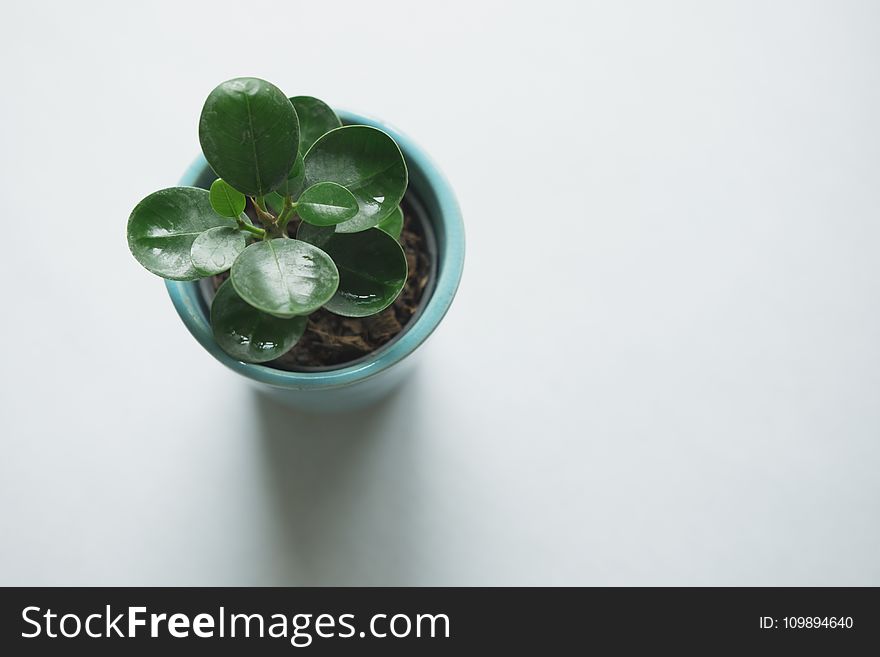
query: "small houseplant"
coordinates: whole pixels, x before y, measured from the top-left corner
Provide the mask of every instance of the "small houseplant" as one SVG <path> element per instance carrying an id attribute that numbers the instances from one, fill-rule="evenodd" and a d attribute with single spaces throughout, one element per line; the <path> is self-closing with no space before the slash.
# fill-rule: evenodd
<path id="1" fill-rule="evenodd" d="M 463 257 L 463 235 L 459 210 L 446 183 L 429 160 L 406 137 L 395 133 L 406 145 L 402 154 L 390 128 L 365 118 L 342 113 L 344 121 L 325 103 L 307 96 L 289 98 L 272 84 L 255 78 L 239 78 L 222 83 L 207 97 L 198 126 L 204 158 L 185 175 L 184 184 L 147 195 L 134 209 L 128 223 L 128 243 L 135 258 L 150 271 L 165 278 L 174 303 L 191 332 L 216 358 L 253 380 L 267 384 L 286 401 L 311 408 L 325 406 L 331 395 L 314 396 L 322 391 L 339 391 L 380 377 L 421 344 L 445 314 L 460 279 Z M 398 299 L 412 271 L 399 241 L 405 218 L 399 205 L 408 189 L 408 160 L 414 162 L 418 196 L 424 199 L 430 242 L 436 242 L 437 271 L 430 273 L 436 284 L 404 336 L 356 363 L 335 365 L 329 372 L 277 371 L 280 356 L 292 350 L 305 332 L 311 314 L 331 314 L 354 321 L 379 315 Z M 202 309 L 196 280 L 206 278 L 217 283 L 228 277 Z M 343 406 L 377 396 L 360 393 L 334 396 Z M 203 181 L 210 174 L 210 190 Z"/>
<path id="2" fill-rule="evenodd" d="M 407 277 L 407 260 L 397 240 L 403 224 L 400 203 L 407 186 L 407 167 L 398 146 L 388 134 L 369 126 L 342 126 L 335 113 L 323 102 L 306 96 L 289 99 L 274 85 L 252 77 L 226 81 L 211 92 L 204 106 L 199 125 L 200 142 L 209 165 L 219 176 L 208 191 L 190 187 L 174 187 L 151 193 L 136 206 L 128 221 L 128 242 L 133 255 L 147 270 L 170 280 L 194 280 L 230 272 L 229 280 L 221 285 L 211 307 L 211 325 L 219 347 L 242 362 L 258 363 L 274 360 L 292 348 L 304 332 L 308 315 L 322 307 L 333 313 L 349 317 L 370 316 L 388 307 L 402 290 Z M 289 237 L 288 224 L 297 216 L 301 221 L 295 238 Z M 247 196 L 251 200 L 257 223 L 245 214 Z"/>

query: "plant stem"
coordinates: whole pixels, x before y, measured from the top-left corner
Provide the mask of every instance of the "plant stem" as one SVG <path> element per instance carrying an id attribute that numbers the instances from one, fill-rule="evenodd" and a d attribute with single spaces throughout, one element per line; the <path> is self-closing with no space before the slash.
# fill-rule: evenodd
<path id="1" fill-rule="evenodd" d="M 266 233 L 264 229 L 260 228 L 239 220 L 238 223 L 240 229 L 262 238 L 265 237 Z"/>
<path id="2" fill-rule="evenodd" d="M 271 230 L 277 223 L 276 217 L 267 210 L 265 204 L 263 197 L 251 197 L 257 217 L 267 230 Z"/>
<path id="3" fill-rule="evenodd" d="M 296 203 L 292 202 L 292 197 L 286 196 L 284 200 L 284 205 L 278 217 L 278 224 L 282 231 L 282 232 L 286 232 L 286 227 L 296 207 Z"/>

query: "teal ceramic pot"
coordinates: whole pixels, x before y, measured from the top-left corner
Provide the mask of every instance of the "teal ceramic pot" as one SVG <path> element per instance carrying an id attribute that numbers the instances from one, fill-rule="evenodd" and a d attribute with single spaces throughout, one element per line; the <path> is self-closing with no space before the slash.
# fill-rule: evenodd
<path id="1" fill-rule="evenodd" d="M 436 328 L 450 307 L 462 274 L 465 248 L 462 215 L 449 183 L 424 151 L 409 138 L 392 127 L 379 121 L 346 111 L 338 111 L 343 123 L 368 125 L 384 130 L 397 141 L 407 162 L 409 173 L 407 200 L 426 230 L 434 262 L 432 283 L 426 288 L 420 309 L 401 334 L 378 350 L 357 361 L 334 368 L 294 372 L 278 370 L 267 366 L 239 362 L 222 351 L 214 341 L 209 321 L 209 304 L 199 282 L 166 281 L 167 288 L 177 312 L 192 335 L 216 359 L 285 404 L 299 410 L 317 412 L 342 412 L 367 406 L 382 398 L 401 383 L 414 364 L 414 354 Z M 208 187 L 215 177 L 201 155 L 189 168 L 180 181 L 180 185 Z"/>

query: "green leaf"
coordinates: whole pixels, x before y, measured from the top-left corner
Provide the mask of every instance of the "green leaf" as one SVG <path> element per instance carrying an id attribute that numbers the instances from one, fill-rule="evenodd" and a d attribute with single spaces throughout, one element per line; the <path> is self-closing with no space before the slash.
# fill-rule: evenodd
<path id="1" fill-rule="evenodd" d="M 222 216 L 233 218 L 239 216 L 244 211 L 246 203 L 246 196 L 232 187 L 223 180 L 218 178 L 211 186 L 209 193 L 210 202 L 214 210 Z"/>
<path id="2" fill-rule="evenodd" d="M 216 342 L 230 356 L 244 362 L 257 363 L 269 361 L 279 357 L 291 349 L 304 333 L 309 318 L 305 316 L 282 319 L 260 311 L 248 304 L 237 294 L 231 281 L 227 280 L 218 289 L 211 306 L 211 324 Z"/>
<path id="3" fill-rule="evenodd" d="M 380 312 L 394 301 L 406 283 L 408 268 L 404 250 L 393 237 L 378 229 L 372 229 L 352 234 L 335 233 L 323 242 L 321 248 L 332 258 L 338 269 L 340 278 L 337 292 L 323 307 L 336 314 L 351 317 L 363 317 Z"/>
<path id="4" fill-rule="evenodd" d="M 280 213 L 283 208 L 284 202 L 284 198 L 276 192 L 272 192 L 264 197 L 265 202 L 268 208 L 277 215 Z"/>
<path id="5" fill-rule="evenodd" d="M 276 190 L 277 195 L 281 196 L 283 201 L 283 196 L 290 196 L 295 199 L 299 196 L 303 189 L 304 185 L 304 165 L 302 156 L 298 154 L 295 162 L 287 178 Z"/>
<path id="6" fill-rule="evenodd" d="M 263 196 L 283 183 L 294 165 L 299 141 L 299 131 L 296 113 L 289 99 L 274 85 L 258 78 L 236 78 L 221 84 L 209 94 L 202 111 L 199 126 L 199 136 L 202 149 L 208 162 L 217 175 L 242 193 L 253 196 Z"/>
<path id="7" fill-rule="evenodd" d="M 316 98 L 308 96 L 297 96 L 290 99 L 298 115 L 300 128 L 299 152 L 303 156 L 317 139 L 329 131 L 342 125 L 340 120 L 333 110 L 324 102 Z"/>
<path id="8" fill-rule="evenodd" d="M 289 317 L 309 314 L 326 303 L 335 293 L 339 280 L 339 273 L 331 258 L 323 250 L 303 241 L 281 238 L 253 243 L 239 255 L 231 269 L 231 280 L 238 294 L 248 303 L 258 309 L 278 317 Z"/>
<path id="9" fill-rule="evenodd" d="M 297 230 L 296 238 L 314 245 L 320 248 L 335 234 L 335 226 L 318 226 L 302 221 Z"/>
<path id="10" fill-rule="evenodd" d="M 358 213 L 358 203 L 353 194 L 344 187 L 332 182 L 320 182 L 313 185 L 304 191 L 297 202 L 296 211 L 303 221 L 320 226 L 336 225 L 352 217 Z"/>
<path id="11" fill-rule="evenodd" d="M 352 218 L 337 225 L 337 232 L 346 233 L 362 231 L 377 225 L 380 221 L 393 212 L 403 197 L 407 184 L 407 168 L 400 150 L 392 138 L 382 131 L 368 126 L 352 125 L 332 130 L 318 139 L 305 156 L 306 185 L 328 181 L 337 183 L 347 188 L 358 201 L 358 213 Z"/>
<path id="12" fill-rule="evenodd" d="M 403 227 L 403 218 L 404 220 L 402 209 L 398 206 L 395 210 L 378 224 L 377 228 L 387 233 L 397 240 L 399 240 Z"/>
<path id="13" fill-rule="evenodd" d="M 236 227 L 236 220 L 218 215 L 211 206 L 207 190 L 190 187 L 173 187 L 154 192 L 145 198 L 135 207 L 128 220 L 127 235 L 130 250 L 139 263 L 153 273 L 171 280 L 194 280 L 201 277 L 194 267 L 191 257 L 191 248 L 196 238 L 206 230 L 219 226 Z"/>
<path id="14" fill-rule="evenodd" d="M 197 236 L 191 247 L 191 256 L 194 268 L 202 276 L 216 275 L 229 269 L 237 257 L 244 249 L 246 245 L 245 233 L 236 228 L 222 226 L 210 229 Z"/>

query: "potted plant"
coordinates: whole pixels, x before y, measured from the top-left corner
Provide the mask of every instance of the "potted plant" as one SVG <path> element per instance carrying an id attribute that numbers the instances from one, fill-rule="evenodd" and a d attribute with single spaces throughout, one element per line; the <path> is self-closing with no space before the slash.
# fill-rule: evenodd
<path id="1" fill-rule="evenodd" d="M 218 360 L 293 407 L 318 411 L 346 410 L 368 404 L 385 395 L 401 381 L 413 360 L 410 356 L 434 330 L 450 306 L 463 270 L 464 240 L 461 215 L 451 189 L 430 159 L 408 138 L 380 122 L 348 112 L 336 112 L 317 98 L 302 96 L 289 98 L 271 83 L 255 78 L 237 78 L 220 84 L 207 96 L 198 127 L 203 153 L 186 172 L 179 185 L 149 194 L 135 207 L 128 221 L 127 234 L 131 254 L 148 270 L 164 278 L 175 308 L 194 337 Z"/>

